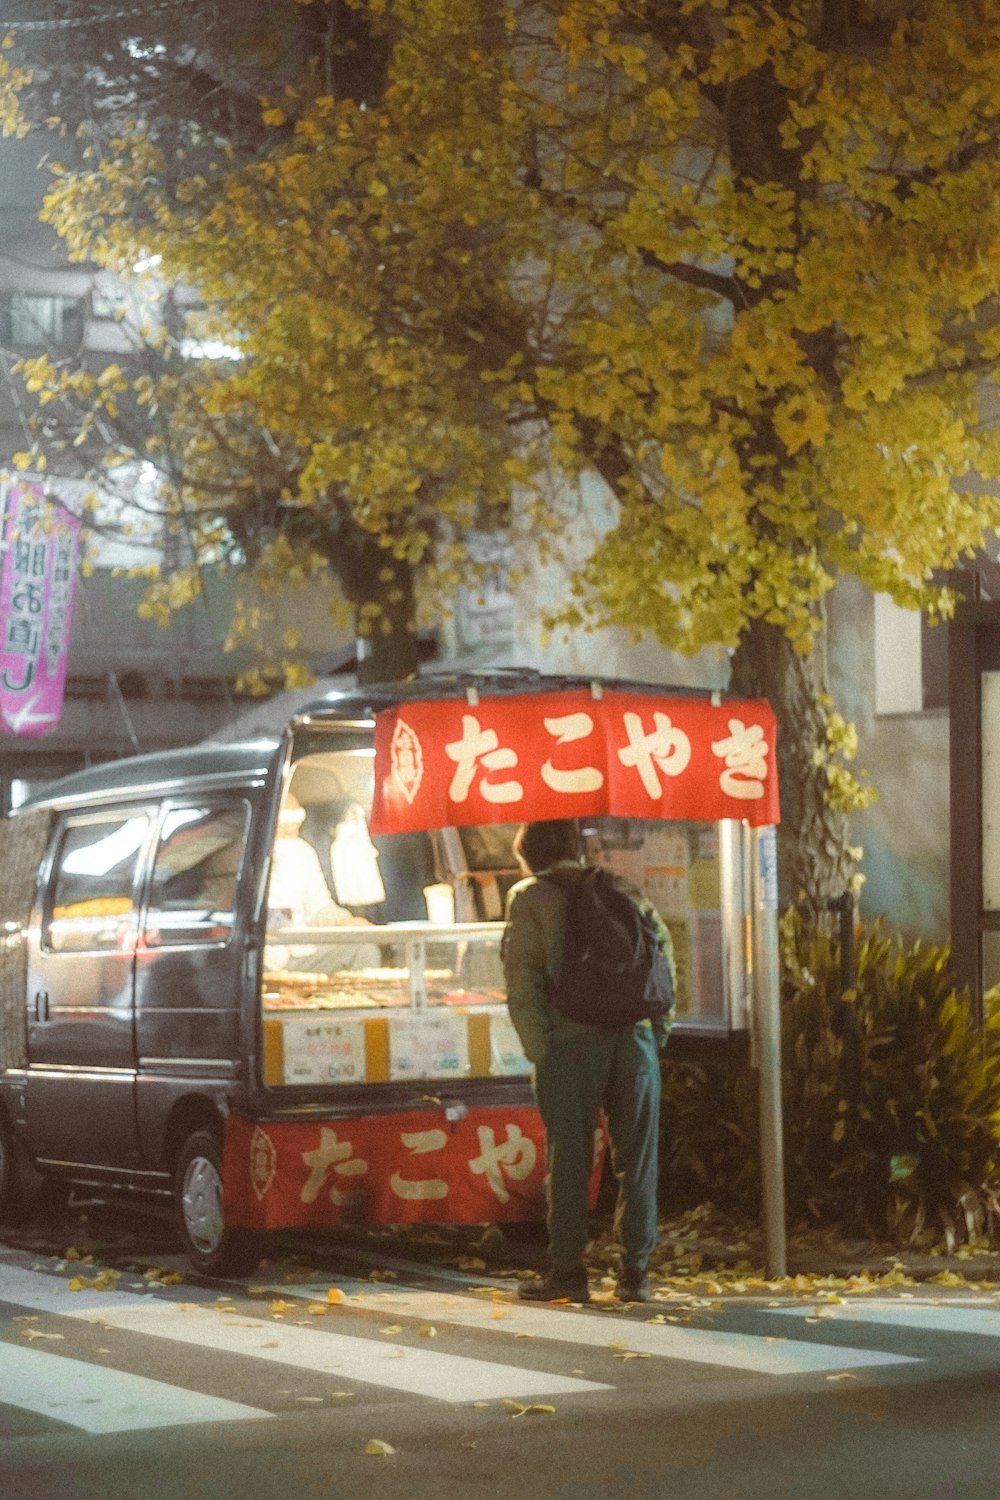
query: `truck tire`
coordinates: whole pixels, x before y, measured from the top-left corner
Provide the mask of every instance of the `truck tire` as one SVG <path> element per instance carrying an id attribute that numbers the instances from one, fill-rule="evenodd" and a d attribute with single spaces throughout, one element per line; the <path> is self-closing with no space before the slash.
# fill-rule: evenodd
<path id="1" fill-rule="evenodd" d="M 249 1275 L 258 1265 L 262 1249 L 259 1235 L 251 1231 L 226 1227 L 223 1215 L 222 1147 L 218 1134 L 209 1129 L 199 1129 L 187 1138 L 178 1156 L 174 1177 L 174 1199 L 178 1225 L 184 1250 L 195 1269 L 206 1276 Z"/>

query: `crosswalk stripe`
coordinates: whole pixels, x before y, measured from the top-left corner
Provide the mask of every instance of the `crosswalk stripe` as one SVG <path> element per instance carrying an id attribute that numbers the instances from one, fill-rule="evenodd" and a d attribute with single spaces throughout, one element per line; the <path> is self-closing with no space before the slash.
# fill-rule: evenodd
<path id="1" fill-rule="evenodd" d="M 182 1304 L 168 1300 L 90 1291 L 67 1294 L 64 1288 L 53 1290 L 51 1277 L 14 1268 L 15 1274 L 8 1277 L 6 1268 L 0 1280 L 0 1299 L 39 1310 L 203 1349 L 288 1365 L 393 1390 L 460 1404 L 479 1399 L 517 1398 L 603 1391 L 611 1387 L 599 1382 L 449 1354 L 408 1348 L 401 1352 L 382 1341 L 324 1329 L 302 1328 L 240 1315 L 229 1318 L 193 1301 Z"/>
<path id="2" fill-rule="evenodd" d="M 867 1301 L 863 1304 L 839 1304 L 829 1321 L 862 1322 L 866 1324 L 940 1332 L 949 1332 L 1000 1338 L 1000 1308 L 995 1303 L 992 1308 L 918 1304 L 893 1300 L 877 1302 Z M 797 1306 L 767 1310 L 769 1314 L 802 1319 L 816 1314 L 813 1306 Z"/>
<path id="3" fill-rule="evenodd" d="M 458 1326 L 511 1334 L 521 1333 L 565 1343 L 605 1349 L 619 1343 L 634 1352 L 757 1373 L 778 1375 L 812 1373 L 918 1363 L 916 1357 L 808 1341 L 772 1340 L 767 1336 L 644 1323 L 632 1317 L 601 1312 L 575 1314 L 568 1309 L 529 1306 L 440 1292 L 408 1291 L 338 1278 L 336 1283 L 348 1296 L 364 1292 L 362 1307 L 376 1308 L 386 1314 L 433 1320 Z M 330 1281 L 267 1288 L 287 1297 L 325 1298 Z M 498 1307 L 503 1310 L 503 1318 L 494 1317 Z"/>
<path id="4" fill-rule="evenodd" d="M 224 1422 L 271 1417 L 271 1412 L 61 1355 L 8 1343 L 0 1343 L 0 1402 L 50 1418 L 90 1433 L 112 1433 L 203 1422 Z"/>

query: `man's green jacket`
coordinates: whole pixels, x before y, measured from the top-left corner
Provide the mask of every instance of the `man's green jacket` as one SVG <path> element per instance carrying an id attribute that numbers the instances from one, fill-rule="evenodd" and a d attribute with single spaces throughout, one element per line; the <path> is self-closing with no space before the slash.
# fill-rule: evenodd
<path id="1" fill-rule="evenodd" d="M 549 869 L 518 882 L 508 893 L 506 907 L 507 924 L 502 948 L 509 1012 L 527 1058 L 535 1065 L 543 1059 L 551 1041 L 593 1034 L 594 1028 L 563 1015 L 550 1004 L 562 963 L 564 934 L 569 890 L 582 879 L 586 868 L 574 860 L 557 861 Z M 669 962 L 676 990 L 676 978 L 672 942 L 668 928 L 646 897 L 627 881 L 615 876 L 617 886 L 631 896 L 654 923 L 661 948 Z M 652 1026 L 659 1046 L 666 1044 L 670 1021 L 665 1018 L 638 1024 Z"/>

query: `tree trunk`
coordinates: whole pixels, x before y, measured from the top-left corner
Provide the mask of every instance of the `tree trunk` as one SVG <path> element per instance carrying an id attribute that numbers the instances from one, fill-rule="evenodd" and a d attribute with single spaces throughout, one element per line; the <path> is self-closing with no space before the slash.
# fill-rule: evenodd
<path id="1" fill-rule="evenodd" d="M 741 696 L 768 698 L 779 722 L 776 753 L 781 803 L 781 823 L 778 830 L 779 887 L 783 906 L 805 899 L 818 910 L 846 889 L 854 870 L 846 815 L 826 804 L 827 780 L 823 760 L 818 765 L 815 752 L 826 748 L 826 716 L 822 699 L 829 695 L 822 643 L 806 656 L 795 651 L 782 630 L 761 620 L 753 620 L 746 629 L 732 661 L 731 691 Z"/>
<path id="2" fill-rule="evenodd" d="M 380 549 L 379 570 L 374 574 L 366 599 L 354 599 L 359 684 L 400 681 L 415 675 L 418 667 L 413 576 L 411 566 L 393 558 Z M 378 612 L 370 617 L 367 609 L 374 605 Z"/>
<path id="3" fill-rule="evenodd" d="M 344 590 L 354 609 L 359 684 L 405 680 L 417 672 L 416 610 L 413 569 L 380 545 L 375 537 L 356 525 L 342 527 L 336 561 Z"/>

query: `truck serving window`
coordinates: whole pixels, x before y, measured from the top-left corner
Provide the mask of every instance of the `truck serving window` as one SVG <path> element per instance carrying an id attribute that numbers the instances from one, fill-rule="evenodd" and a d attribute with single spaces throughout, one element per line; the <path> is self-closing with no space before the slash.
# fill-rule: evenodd
<path id="1" fill-rule="evenodd" d="M 43 913 L 42 946 L 55 952 L 125 949 L 134 944 L 136 927 L 135 884 L 138 859 L 147 835 L 149 820 L 146 811 L 133 814 L 97 815 L 68 819 L 61 830 L 53 879 Z"/>
<path id="2" fill-rule="evenodd" d="M 243 800 L 227 806 L 199 805 L 166 809 L 160 831 L 146 911 L 144 941 L 146 947 L 227 942 L 232 932 L 237 878 L 241 868 L 249 822 L 249 805 Z"/>

